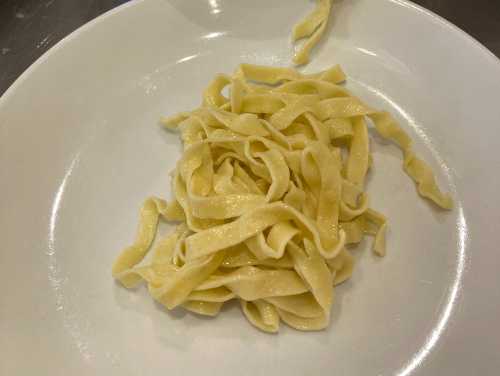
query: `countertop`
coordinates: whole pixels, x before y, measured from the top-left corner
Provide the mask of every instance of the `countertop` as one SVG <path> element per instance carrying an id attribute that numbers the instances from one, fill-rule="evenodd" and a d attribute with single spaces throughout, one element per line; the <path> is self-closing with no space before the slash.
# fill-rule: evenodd
<path id="1" fill-rule="evenodd" d="M 0 95 L 16 80 L 18 76 L 46 51 L 60 40 L 82 25 L 101 14 L 127 1 L 128 0 L 0 0 Z M 470 34 L 482 43 L 500 58 L 500 0 L 417 0 L 413 1 L 444 17 Z"/>

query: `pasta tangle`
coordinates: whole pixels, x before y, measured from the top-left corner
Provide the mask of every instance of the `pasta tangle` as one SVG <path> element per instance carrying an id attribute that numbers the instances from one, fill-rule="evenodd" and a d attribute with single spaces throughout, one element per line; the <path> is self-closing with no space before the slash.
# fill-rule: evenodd
<path id="1" fill-rule="evenodd" d="M 359 243 L 365 235 L 374 236 L 373 249 L 377 255 L 385 255 L 386 218 L 370 207 L 369 197 L 365 190 L 366 177 L 372 163 L 368 129 L 372 124 L 381 136 L 396 143 L 402 149 L 404 170 L 415 182 L 419 194 L 445 209 L 453 207 L 450 196 L 441 192 L 428 165 L 415 155 L 410 139 L 389 113 L 372 109 L 339 85 L 346 79 L 342 70 L 338 65 L 317 74 L 305 75 L 293 69 L 241 64 L 233 75 L 217 75 L 204 92 L 201 107 L 161 120 L 165 127 L 179 132 L 185 149 L 173 173 L 172 185 L 173 199 L 169 202 L 156 198 L 146 199 L 141 211 L 138 235 L 133 245 L 123 251 L 113 265 L 112 275 L 129 289 L 145 281 L 151 296 L 168 309 L 179 307 L 203 315 L 216 316 L 225 302 L 235 299 L 240 302 L 243 313 L 251 324 L 265 332 L 278 332 L 281 321 L 298 330 L 320 330 L 327 327 L 334 298 L 334 287 L 351 277 L 355 260 L 346 246 Z M 175 230 L 157 242 L 147 263 L 141 263 L 152 246 L 159 220 L 179 223 Z M 295 36 L 307 35 L 313 28 L 309 22 L 295 29 Z M 323 19 L 316 14 L 309 17 L 311 24 Z M 223 94 L 228 87 L 229 97 Z"/>

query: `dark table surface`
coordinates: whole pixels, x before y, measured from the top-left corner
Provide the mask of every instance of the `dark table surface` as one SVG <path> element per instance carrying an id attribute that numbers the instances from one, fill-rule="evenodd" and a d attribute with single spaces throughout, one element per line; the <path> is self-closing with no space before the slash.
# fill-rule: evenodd
<path id="1" fill-rule="evenodd" d="M 85 23 L 106 11 L 128 0 L 0 0 L 0 95 L 14 82 L 16 78 L 40 56 L 61 39 Z M 500 58 L 500 0 L 415 0 L 413 1 L 437 13 L 460 27 L 480 41 Z"/>

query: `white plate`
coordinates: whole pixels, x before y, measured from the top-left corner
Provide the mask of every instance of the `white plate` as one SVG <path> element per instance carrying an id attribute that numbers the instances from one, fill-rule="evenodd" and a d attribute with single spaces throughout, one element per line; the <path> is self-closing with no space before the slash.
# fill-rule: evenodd
<path id="1" fill-rule="evenodd" d="M 377 260 L 363 245 L 353 279 L 340 288 L 330 329 L 319 333 L 302 333 L 283 327 L 279 335 L 265 335 L 249 325 L 234 305 L 215 319 L 204 319 L 190 314 L 166 312 L 155 304 L 144 289 L 128 292 L 112 281 L 109 267 L 120 249 L 133 240 L 140 203 L 148 194 L 169 195 L 169 173 L 179 154 L 179 140 L 157 127 L 158 116 L 192 108 L 199 103 L 201 90 L 216 72 L 230 72 L 240 62 L 288 65 L 290 60 L 289 30 L 313 6 L 308 1 L 151 0 L 132 2 L 96 19 L 54 47 L 21 76 L 0 100 L 0 283 L 0 374 L 26 375 L 261 375 L 410 375 L 496 375 L 500 366 L 498 329 L 500 309 L 498 234 L 500 219 L 498 164 L 500 105 L 500 63 L 490 52 L 452 25 L 409 2 L 396 0 L 346 0 L 335 5 L 331 31 L 313 57 L 309 72 L 340 62 L 349 76 L 348 87 L 372 105 L 392 111 L 416 140 L 416 149 L 435 167 L 441 184 L 453 192 L 457 205 L 449 214 L 434 209 L 416 196 L 414 184 L 401 172 L 400 153 L 394 146 L 373 142 L 375 167 L 370 186 L 374 206 L 387 214 L 391 221 L 387 258 Z"/>

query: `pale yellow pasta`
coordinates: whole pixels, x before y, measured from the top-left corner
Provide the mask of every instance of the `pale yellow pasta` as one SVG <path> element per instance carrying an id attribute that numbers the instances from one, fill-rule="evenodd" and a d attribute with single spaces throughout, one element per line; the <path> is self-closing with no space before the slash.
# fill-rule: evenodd
<path id="1" fill-rule="evenodd" d="M 308 38 L 294 56 L 293 60 L 295 64 L 300 65 L 305 64 L 309 62 L 309 54 L 313 47 L 318 43 L 325 31 L 328 21 L 331 5 L 331 0 L 318 0 L 318 3 L 315 9 L 307 16 L 293 27 L 292 38 L 294 42 L 303 38 Z"/>
<path id="2" fill-rule="evenodd" d="M 334 301 L 334 287 L 351 277 L 354 269 L 354 258 L 345 246 L 359 243 L 365 235 L 373 235 L 373 251 L 380 256 L 385 255 L 386 217 L 371 208 L 365 182 L 372 162 L 368 129 L 372 123 L 381 136 L 395 142 L 403 150 L 403 168 L 416 183 L 419 194 L 448 210 L 452 205 L 451 198 L 439 190 L 430 168 L 415 156 L 410 139 L 389 114 L 372 109 L 339 85 L 346 78 L 339 66 L 311 75 L 304 75 L 290 68 L 277 68 L 243 64 L 231 75 L 218 75 L 205 89 L 201 108 L 163 119 L 164 126 L 179 132 L 185 148 L 173 174 L 173 199 L 169 202 L 155 198 L 148 198 L 142 207 L 138 234 L 134 244 L 123 251 L 113 266 L 112 275 L 129 289 L 144 280 L 152 297 L 168 309 L 180 307 L 197 314 L 215 317 L 227 301 L 239 301 L 243 314 L 253 326 L 267 332 L 278 332 L 281 321 L 298 330 L 321 330 L 328 326 Z M 143 262 L 155 239 L 159 218 L 179 223 L 173 232 L 158 241 L 149 261 Z M 316 12 L 295 31 L 297 36 L 308 35 L 325 20 L 321 12 Z M 228 98 L 222 94 L 226 86 L 230 89 Z"/>

